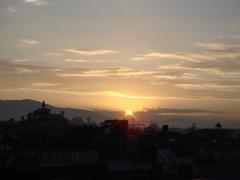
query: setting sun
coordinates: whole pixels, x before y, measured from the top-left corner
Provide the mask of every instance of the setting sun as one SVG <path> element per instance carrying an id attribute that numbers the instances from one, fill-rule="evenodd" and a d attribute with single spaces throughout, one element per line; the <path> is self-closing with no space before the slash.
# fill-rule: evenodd
<path id="1" fill-rule="evenodd" d="M 126 110 L 125 113 L 126 116 L 133 116 L 133 111 L 131 110 Z"/>

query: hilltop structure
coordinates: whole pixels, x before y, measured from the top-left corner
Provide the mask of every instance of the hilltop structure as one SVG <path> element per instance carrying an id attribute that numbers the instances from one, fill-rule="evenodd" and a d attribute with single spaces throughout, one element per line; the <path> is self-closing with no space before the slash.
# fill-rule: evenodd
<path id="1" fill-rule="evenodd" d="M 32 112 L 27 115 L 27 122 L 32 125 L 36 125 L 40 126 L 44 125 L 55 126 L 59 127 L 68 125 L 69 121 L 64 117 L 64 113 L 62 110 L 61 114 L 55 114 L 51 112 L 51 109 L 47 108 L 46 105 L 45 101 L 43 101 L 42 104 L 41 108 L 38 109 Z"/>

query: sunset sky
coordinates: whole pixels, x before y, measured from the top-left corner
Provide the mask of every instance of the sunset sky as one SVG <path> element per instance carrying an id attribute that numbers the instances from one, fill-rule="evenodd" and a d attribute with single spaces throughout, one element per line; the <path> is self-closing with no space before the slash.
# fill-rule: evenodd
<path id="1" fill-rule="evenodd" d="M 206 109 L 214 111 L 240 112 L 240 0 L 0 0 L 0 99 L 26 99 L 45 100 L 51 104 L 67 107 L 122 110 L 131 109 L 135 111 L 140 109 L 157 107 L 176 108 Z"/>

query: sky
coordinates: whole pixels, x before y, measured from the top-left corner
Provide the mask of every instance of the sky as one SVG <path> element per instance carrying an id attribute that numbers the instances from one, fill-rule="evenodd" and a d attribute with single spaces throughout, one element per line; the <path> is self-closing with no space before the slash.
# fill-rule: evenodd
<path id="1" fill-rule="evenodd" d="M 0 99 L 26 99 L 45 100 L 49 103 L 59 106 L 80 108 L 121 110 L 130 109 L 135 111 L 146 108 L 155 108 L 206 109 L 211 111 L 240 112 L 240 0 L 120 0 L 4 0 L 0 0 Z"/>

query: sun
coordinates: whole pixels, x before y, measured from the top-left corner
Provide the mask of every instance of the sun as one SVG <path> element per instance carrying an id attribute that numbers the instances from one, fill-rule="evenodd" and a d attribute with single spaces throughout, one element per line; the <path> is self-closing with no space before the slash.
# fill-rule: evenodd
<path id="1" fill-rule="evenodd" d="M 131 110 L 126 110 L 125 112 L 125 116 L 133 116 L 133 111 Z"/>

